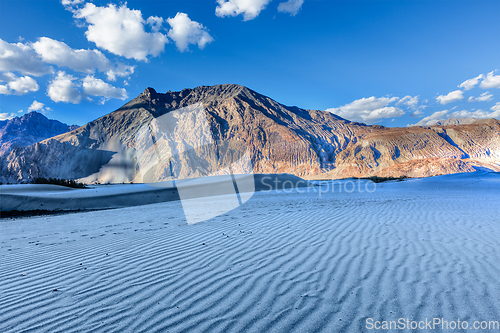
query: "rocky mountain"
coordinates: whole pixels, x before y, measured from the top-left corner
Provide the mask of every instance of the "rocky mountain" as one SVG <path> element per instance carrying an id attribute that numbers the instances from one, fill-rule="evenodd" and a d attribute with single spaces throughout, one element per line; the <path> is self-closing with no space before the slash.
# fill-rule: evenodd
<path id="1" fill-rule="evenodd" d="M 54 136 L 71 131 L 79 127 L 75 125 L 69 126 L 56 120 L 47 119 L 43 114 L 33 111 L 20 117 L 16 117 L 9 120 L 0 121 L 0 156 L 15 148 L 24 147 Z"/>
<path id="2" fill-rule="evenodd" d="M 480 120 L 473 118 L 450 118 L 448 119 L 436 121 L 434 125 L 439 125 L 443 126 L 452 125 L 458 125 L 471 124 L 477 121 L 481 121 Z"/>
<path id="3" fill-rule="evenodd" d="M 385 176 L 429 176 L 448 173 L 472 171 L 479 167 L 500 171 L 500 121 L 493 119 L 476 121 L 470 124 L 426 127 L 388 128 L 351 122 L 329 112 L 288 107 L 245 87 L 237 85 L 219 85 L 184 90 L 177 92 L 158 93 L 151 87 L 119 109 L 70 132 L 59 135 L 27 147 L 15 149 L 1 158 L 2 181 L 20 182 L 37 176 L 79 179 L 86 182 L 126 182 L 159 181 L 173 178 L 186 178 L 231 171 L 237 173 L 246 171 L 242 161 L 248 158 L 255 173 L 288 173 L 307 178 L 338 178 L 376 175 Z"/>
<path id="4" fill-rule="evenodd" d="M 364 176 L 374 174 L 381 176 L 402 177 L 421 177 L 452 173 L 475 171 L 479 166 L 495 171 L 500 171 L 500 121 L 495 119 L 487 119 L 485 120 L 476 120 L 473 124 L 443 126 L 396 128 L 381 128 L 365 135 L 350 143 L 338 156 L 339 162 L 334 170 L 327 172 L 330 177 L 340 178 L 359 175 Z"/>

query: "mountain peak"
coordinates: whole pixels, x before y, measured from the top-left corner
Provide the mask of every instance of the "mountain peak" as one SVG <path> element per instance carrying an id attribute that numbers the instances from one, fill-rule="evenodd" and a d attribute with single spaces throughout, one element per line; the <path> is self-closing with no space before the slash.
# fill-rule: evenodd
<path id="1" fill-rule="evenodd" d="M 148 87 L 141 94 L 118 110 L 119 111 L 129 110 L 139 108 L 145 108 L 156 116 L 172 110 L 180 108 L 200 102 L 207 103 L 217 103 L 238 96 L 254 99 L 258 94 L 243 86 L 235 84 L 221 84 L 212 86 L 201 86 L 193 88 L 184 89 L 180 91 L 168 91 L 165 93 L 158 93 L 154 88 Z"/>
<path id="2" fill-rule="evenodd" d="M 13 120 L 17 120 L 21 122 L 32 121 L 36 119 L 38 119 L 44 121 L 47 119 L 48 119 L 45 115 L 39 112 L 35 111 L 31 111 L 31 112 L 25 114 L 20 117 L 16 117 L 11 119 Z"/>
<path id="3" fill-rule="evenodd" d="M 148 98 L 153 99 L 158 95 L 158 94 L 154 88 L 149 87 L 144 90 L 144 92 L 140 95 L 142 95 Z"/>
<path id="4" fill-rule="evenodd" d="M 0 156 L 15 148 L 27 146 L 45 139 L 70 131 L 78 127 L 74 125 L 70 126 L 56 120 L 48 119 L 44 114 L 34 111 L 33 111 L 20 117 L 16 117 L 0 123 Z"/>

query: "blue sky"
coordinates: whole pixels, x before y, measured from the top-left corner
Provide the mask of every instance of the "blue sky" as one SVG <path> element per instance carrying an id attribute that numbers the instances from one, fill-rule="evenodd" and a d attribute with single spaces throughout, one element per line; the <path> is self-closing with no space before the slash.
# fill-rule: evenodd
<path id="1" fill-rule="evenodd" d="M 116 109 L 150 86 L 161 92 L 205 85 L 228 83 L 241 84 L 287 105 L 331 111 L 348 119 L 387 126 L 427 125 L 437 120 L 453 117 L 500 118 L 500 1 L 421 0 L 417 1 L 375 1 L 268 0 L 100 1 L 69 0 L 55 1 L 0 0 L 0 119 L 21 115 L 31 110 L 43 111 L 47 116 L 71 124 L 82 125 Z"/>

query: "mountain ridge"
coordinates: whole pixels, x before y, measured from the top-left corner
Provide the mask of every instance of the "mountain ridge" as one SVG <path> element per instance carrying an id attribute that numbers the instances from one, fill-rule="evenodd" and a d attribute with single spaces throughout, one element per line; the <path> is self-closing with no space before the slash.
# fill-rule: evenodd
<path id="1" fill-rule="evenodd" d="M 54 136 L 71 131 L 79 127 L 76 125 L 68 125 L 53 119 L 49 119 L 41 113 L 33 111 L 20 117 L 15 117 L 11 119 L 0 121 L 0 156 L 15 148 L 24 147 Z"/>
<path id="2" fill-rule="evenodd" d="M 15 149 L 0 160 L 3 181 L 20 182 L 37 176 L 79 179 L 85 182 L 142 182 L 138 166 L 135 136 L 142 126 L 171 112 L 198 103 L 202 105 L 216 146 L 221 142 L 236 142 L 247 150 L 255 173 L 288 173 L 307 178 L 338 178 L 368 176 L 372 174 L 415 177 L 458 172 L 469 172 L 480 166 L 500 172 L 500 122 L 496 120 L 477 121 L 471 124 L 459 125 L 400 128 L 389 128 L 352 122 L 326 111 L 310 110 L 286 106 L 243 86 L 232 84 L 205 86 L 173 92 L 159 93 L 151 87 L 116 110 L 72 131 L 50 138 L 31 146 Z M 194 147 L 199 140 L 187 123 L 176 123 L 170 144 Z M 190 170 L 190 158 L 178 156 L 176 162 L 183 177 L 192 177 L 213 172 L 214 164 L 201 152 L 196 152 L 196 159 L 205 160 L 206 170 Z M 166 143 L 164 149 L 170 149 Z"/>

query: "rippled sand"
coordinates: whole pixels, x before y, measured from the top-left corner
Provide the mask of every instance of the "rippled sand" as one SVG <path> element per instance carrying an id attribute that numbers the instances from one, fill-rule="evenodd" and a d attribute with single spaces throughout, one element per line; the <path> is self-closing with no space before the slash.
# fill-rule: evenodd
<path id="1" fill-rule="evenodd" d="M 231 212 L 198 224 L 186 225 L 179 201 L 110 210 L 50 216 L 0 220 L 0 332 L 270 332 L 366 332 L 366 319 L 383 320 L 442 318 L 446 320 L 500 320 L 500 174 L 477 172 L 472 174 L 464 174 L 377 184 L 376 192 L 366 192 L 365 181 L 360 183 L 361 192 L 346 193 L 352 186 L 345 181 L 337 183 L 334 191 L 331 183 L 323 183 L 322 187 L 304 188 L 290 192 L 258 192 L 247 202 Z"/>

